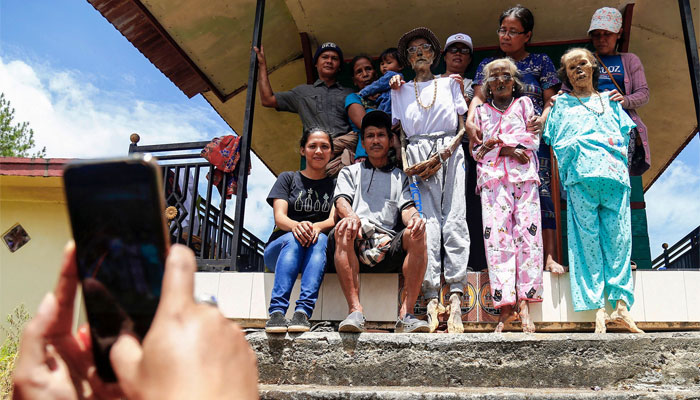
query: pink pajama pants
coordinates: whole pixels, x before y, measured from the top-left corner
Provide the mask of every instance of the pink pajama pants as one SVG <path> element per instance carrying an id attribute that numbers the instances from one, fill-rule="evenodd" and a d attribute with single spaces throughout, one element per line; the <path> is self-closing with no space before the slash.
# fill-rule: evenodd
<path id="1" fill-rule="evenodd" d="M 496 309 L 506 305 L 514 305 L 518 299 L 532 301 L 541 301 L 542 287 L 543 249 L 541 231 L 541 217 L 538 186 L 537 182 L 529 181 L 520 183 L 499 182 L 494 188 L 481 187 L 482 217 L 492 300 Z"/>

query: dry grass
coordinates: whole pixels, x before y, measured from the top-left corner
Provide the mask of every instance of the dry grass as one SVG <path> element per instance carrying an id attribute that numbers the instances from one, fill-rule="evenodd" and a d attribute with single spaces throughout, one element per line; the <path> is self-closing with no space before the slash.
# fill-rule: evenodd
<path id="1" fill-rule="evenodd" d="M 29 313 L 24 305 L 20 305 L 14 309 L 12 313 L 7 316 L 8 327 L 0 326 L 0 329 L 6 334 L 6 338 L 0 349 L 0 399 L 10 399 L 12 396 L 12 375 L 19 346 L 20 339 L 23 327 L 30 317 Z"/>

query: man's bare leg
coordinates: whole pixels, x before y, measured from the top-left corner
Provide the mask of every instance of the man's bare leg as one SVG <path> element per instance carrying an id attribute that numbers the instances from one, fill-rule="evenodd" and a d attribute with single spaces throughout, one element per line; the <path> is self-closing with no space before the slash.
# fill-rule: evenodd
<path id="1" fill-rule="evenodd" d="M 554 256 L 556 249 L 556 230 L 552 229 L 542 229 L 543 245 L 545 264 L 544 270 L 556 274 L 561 274 L 566 273 L 568 269 L 555 261 Z"/>
<path id="2" fill-rule="evenodd" d="M 359 295 L 360 286 L 359 281 L 359 261 L 355 253 L 354 244 L 354 240 L 347 235 L 338 235 L 336 231 L 335 237 L 336 247 L 334 256 L 335 266 L 340 285 L 347 302 L 349 313 L 357 311 L 363 312 L 363 306 L 360 304 Z"/>
<path id="3" fill-rule="evenodd" d="M 627 304 L 622 300 L 617 300 L 616 308 L 613 312 L 610 317 L 614 322 L 620 323 L 632 333 L 645 333 L 635 325 L 636 324 L 628 310 Z"/>
<path id="4" fill-rule="evenodd" d="M 404 260 L 402 270 L 404 278 L 405 296 L 399 311 L 399 318 L 403 319 L 408 312 L 414 307 L 418 297 L 427 266 L 427 249 L 424 236 L 419 239 L 412 239 L 409 230 L 404 230 L 402 239 L 403 247 L 407 254 Z"/>
<path id="5" fill-rule="evenodd" d="M 533 320 L 529 313 L 529 302 L 526 300 L 521 300 L 520 303 L 519 317 L 521 321 L 523 332 L 528 333 L 534 333 L 536 330 L 536 328 Z"/>
<path id="6" fill-rule="evenodd" d="M 449 316 L 447 326 L 448 333 L 464 333 L 464 327 L 461 312 L 461 308 L 462 298 L 460 293 L 455 292 L 450 295 L 448 308 L 449 312 Z"/>
<path id="7" fill-rule="evenodd" d="M 495 330 L 494 329 L 494 333 L 500 333 L 504 328 L 505 324 L 514 320 L 518 318 L 518 314 L 514 310 L 512 305 L 505 305 L 500 308 L 500 312 L 499 321 Z"/>
<path id="8" fill-rule="evenodd" d="M 606 323 L 609 319 L 609 317 L 605 311 L 604 307 L 598 309 L 596 313 L 595 326 L 595 333 L 606 333 Z"/>

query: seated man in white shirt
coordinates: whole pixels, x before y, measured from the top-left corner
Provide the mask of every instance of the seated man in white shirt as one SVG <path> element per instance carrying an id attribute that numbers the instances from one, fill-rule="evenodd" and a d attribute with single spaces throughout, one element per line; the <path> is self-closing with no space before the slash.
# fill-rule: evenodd
<path id="1" fill-rule="evenodd" d="M 349 315 L 340 325 L 339 332 L 364 332 L 365 319 L 359 299 L 359 272 L 403 272 L 406 294 L 399 311 L 395 332 L 429 332 L 428 323 L 418 319 L 409 312 L 417 300 L 425 272 L 427 260 L 425 233 L 425 222 L 415 207 L 409 191 L 408 177 L 388 160 L 388 152 L 393 142 L 390 117 L 382 111 L 373 111 L 366 114 L 362 121 L 361 140 L 368 154 L 366 161 L 343 168 L 340 172 L 335 189 L 334 200 L 336 212 L 341 219 L 329 235 L 328 250 L 334 257 L 335 268 L 349 308 Z M 405 228 L 396 232 L 399 214 Z"/>

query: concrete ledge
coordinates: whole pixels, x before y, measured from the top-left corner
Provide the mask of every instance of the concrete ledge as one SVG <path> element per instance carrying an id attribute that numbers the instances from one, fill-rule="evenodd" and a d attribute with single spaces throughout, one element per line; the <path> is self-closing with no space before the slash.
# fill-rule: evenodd
<path id="1" fill-rule="evenodd" d="M 681 329 L 700 329 L 700 271 L 637 271 L 632 272 L 635 283 L 635 302 L 630 311 L 642 329 L 658 330 Z M 195 277 L 195 293 L 216 296 L 223 314 L 247 327 L 259 327 L 268 317 L 267 310 L 274 281 L 274 273 L 199 272 Z M 545 291 L 542 302 L 531 305 L 533 318 L 538 325 L 538 329 L 551 331 L 572 330 L 592 330 L 596 311 L 574 312 L 571 298 L 568 274 L 558 276 L 545 272 L 544 277 Z M 385 329 L 393 327 L 398 310 L 400 294 L 400 280 L 398 274 L 360 274 L 361 286 L 360 299 L 365 309 L 367 320 L 376 327 Z M 498 320 L 490 306 L 490 294 L 488 284 L 470 282 L 467 292 L 472 295 L 463 304 L 463 313 L 467 318 L 470 331 L 492 330 L 488 323 Z M 311 320 L 340 321 L 347 315 L 347 304 L 335 274 L 326 274 Z M 299 295 L 300 281 L 297 280 L 291 294 L 287 318 L 291 318 L 294 311 L 294 304 Z M 417 315 L 425 312 L 425 305 L 414 310 Z M 480 316 L 472 318 L 477 310 Z M 511 329 L 520 329 L 517 324 Z M 608 312 L 612 311 L 608 303 Z M 470 273 L 470 280 L 475 273 Z"/>
<path id="2" fill-rule="evenodd" d="M 262 332 L 248 334 L 248 339 L 257 354 L 261 383 L 271 384 L 358 386 L 487 387 L 561 388 L 643 389 L 650 387 L 658 389 L 691 388 L 700 394 L 700 332 L 689 332 L 642 334 L 524 334 L 520 333 L 490 334 L 377 334 L 306 333 L 299 335 L 268 335 Z"/>
<path id="3" fill-rule="evenodd" d="M 261 400 L 311 400 L 315 399 L 334 400 L 407 400 L 419 399 L 428 400 L 543 400 L 547 399 L 568 400 L 588 399 L 625 400 L 632 399 L 636 400 L 671 399 L 675 400 L 688 399 L 699 399 L 691 390 L 616 390 L 568 389 L 488 388 L 474 388 L 470 387 L 450 388 L 396 387 L 355 387 L 304 385 L 260 385 Z"/>

